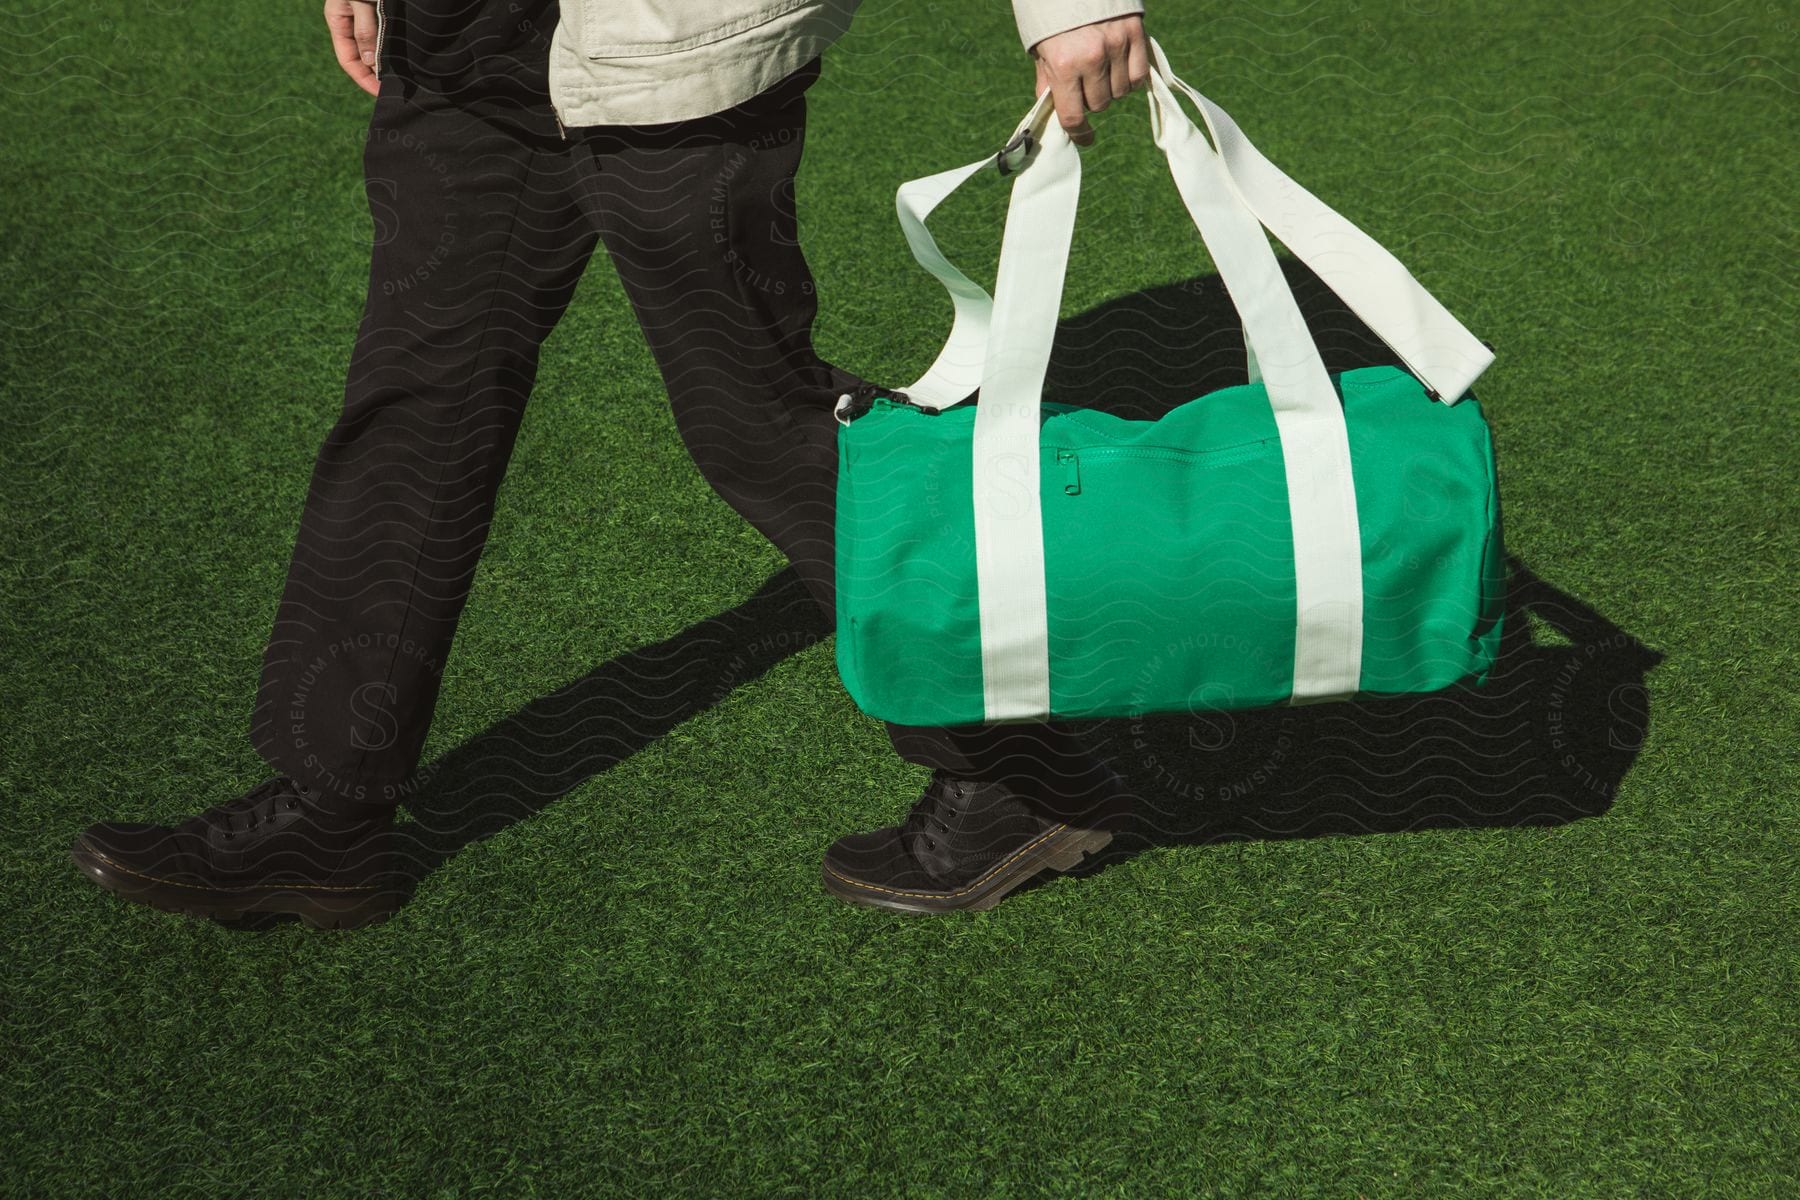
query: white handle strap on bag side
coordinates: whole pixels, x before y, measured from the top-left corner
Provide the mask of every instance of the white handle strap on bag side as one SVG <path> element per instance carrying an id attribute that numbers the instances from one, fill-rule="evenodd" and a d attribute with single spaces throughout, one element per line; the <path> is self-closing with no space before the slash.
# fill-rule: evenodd
<path id="1" fill-rule="evenodd" d="M 1455 401 L 1492 358 L 1385 250 L 1275 169 L 1248 142 L 1227 115 L 1177 78 L 1152 38 L 1151 118 L 1155 138 L 1244 322 L 1250 379 L 1263 378 L 1282 440 L 1294 534 L 1297 605 L 1293 703 L 1353 695 L 1360 675 L 1362 608 L 1360 542 L 1344 420 L 1333 389 L 1261 225 L 1271 219 L 1289 231 L 1286 240 L 1437 393 Z M 1013 145 L 1042 126 L 1041 146 L 1017 169 L 993 299 L 946 260 L 924 226 L 925 218 L 955 187 L 996 161 L 992 157 L 901 186 L 896 205 L 914 257 L 950 291 L 957 316 L 945 346 L 925 376 L 904 390 L 921 402 L 944 408 L 981 387 L 974 432 L 974 510 L 986 715 L 992 721 L 1041 719 L 1049 710 L 1049 667 L 1042 520 L 1038 497 L 1038 434 L 1042 388 L 1057 317 L 1080 187 L 1079 153 L 1049 114 L 1047 92 L 1015 130 Z M 1227 155 L 1214 152 L 1174 99 L 1171 83 L 1192 96 Z M 1230 168 L 1234 158 L 1252 179 L 1249 196 Z"/>
<path id="2" fill-rule="evenodd" d="M 1183 201 L 1202 236 L 1242 320 L 1254 363 L 1259 364 L 1278 430 L 1285 467 L 1294 552 L 1296 623 L 1292 701 L 1299 702 L 1347 696 L 1357 691 L 1360 676 L 1363 608 L 1360 532 L 1345 419 L 1331 380 L 1260 223 L 1240 198 L 1224 166 L 1179 107 L 1165 79 L 1166 61 L 1159 59 L 1150 81 L 1152 126 L 1156 143 L 1164 152 Z"/>
<path id="3" fill-rule="evenodd" d="M 976 173 L 1001 161 L 1027 157 L 1015 150 L 1003 150 L 1001 154 L 900 185 L 895 199 L 900 225 L 916 261 L 942 283 L 951 296 L 954 310 L 952 329 L 936 360 L 921 378 L 902 390 L 912 399 L 927 406 L 945 408 L 965 400 L 979 385 L 988 342 L 993 301 L 987 292 L 946 259 L 924 223 L 936 206 Z M 1052 110 L 1050 92 L 1045 93 L 1017 126 L 1007 146 L 1028 149 L 1033 139 L 1041 138 L 1043 124 Z"/>
<path id="4" fill-rule="evenodd" d="M 1040 491 L 1039 432 L 1042 392 L 1059 311 L 1080 189 L 1080 155 L 1058 122 L 1049 121 L 1039 148 L 1025 163 L 1012 189 L 996 274 L 995 297 L 973 431 L 973 510 L 986 720 L 1042 719 L 1050 710 L 1048 614 Z"/>

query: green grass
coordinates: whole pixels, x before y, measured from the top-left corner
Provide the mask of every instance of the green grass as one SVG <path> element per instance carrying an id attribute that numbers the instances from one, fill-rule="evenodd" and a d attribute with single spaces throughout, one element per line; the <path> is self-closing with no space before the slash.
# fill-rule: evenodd
<path id="1" fill-rule="evenodd" d="M 690 466 L 617 280 L 599 259 L 546 353 L 425 753 L 459 796 L 533 796 L 502 747 L 542 734 L 555 798 L 449 850 L 395 921 L 357 934 L 229 930 L 117 903 L 75 875 L 66 845 L 92 819 L 176 820 L 261 778 L 246 722 L 314 451 L 334 418 L 362 297 L 369 230 L 358 157 L 369 101 L 336 73 L 314 5 L 87 3 L 9 13 L 0 256 L 0 397 L 4 397 L 0 830 L 6 836 L 0 1192 L 9 1195 L 828 1195 L 1790 1197 L 1800 1192 L 1800 870 L 1796 870 L 1796 446 L 1793 380 L 1796 88 L 1791 18 L 1763 3 L 1570 11 L 1554 3 L 1252 7 L 1152 0 L 1151 26 L 1184 76 L 1224 106 L 1273 160 L 1388 246 L 1499 355 L 1477 390 L 1496 430 L 1509 545 L 1531 574 L 1528 633 L 1483 724 L 1430 705 L 1238 715 L 1217 755 L 1180 722 L 1103 722 L 1092 731 L 1152 802 L 1160 836 L 1103 870 L 1024 891 L 982 916 L 914 920 L 836 904 L 817 887 L 818 856 L 834 836 L 894 820 L 923 783 L 837 683 L 829 640 L 757 657 L 770 605 L 727 627 L 739 658 L 696 668 L 723 698 L 666 730 L 622 726 L 589 750 L 554 737 L 552 693 L 745 602 L 784 564 Z M 987 151 L 1029 104 L 1031 79 L 1003 3 L 871 0 L 815 87 L 799 202 L 822 297 L 821 352 L 870 377 L 903 381 L 930 361 L 948 309 L 907 257 L 891 213 L 894 184 Z M 1218 304 L 1209 266 L 1151 144 L 1141 96 L 1100 117 L 1064 308 L 1074 347 L 1148 296 Z M 943 241 L 978 271 L 991 269 L 1004 195 L 996 185 L 945 209 Z"/>

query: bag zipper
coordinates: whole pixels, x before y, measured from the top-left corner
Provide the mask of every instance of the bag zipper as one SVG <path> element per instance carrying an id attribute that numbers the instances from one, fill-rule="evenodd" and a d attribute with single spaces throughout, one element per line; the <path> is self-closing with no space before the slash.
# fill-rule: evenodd
<path id="1" fill-rule="evenodd" d="M 1258 441 L 1204 450 L 1191 450 L 1174 447 L 1132 446 L 1069 448 L 1063 447 L 1055 448 L 1056 462 L 1061 469 L 1064 494 L 1072 496 L 1082 494 L 1080 467 L 1084 459 L 1090 462 L 1129 459 L 1179 462 L 1208 467 L 1225 466 L 1252 459 L 1267 451 L 1269 438 Z"/>
<path id="2" fill-rule="evenodd" d="M 1064 493 L 1068 495 L 1080 495 L 1079 459 L 1076 451 L 1069 449 L 1057 449 L 1056 454 L 1057 461 L 1063 467 Z"/>
<path id="3" fill-rule="evenodd" d="M 938 415 L 941 410 L 936 407 L 917 403 L 901 391 L 866 383 L 840 395 L 834 408 L 834 415 L 840 424 L 847 426 L 856 418 L 864 415 L 879 403 L 884 408 L 904 408 L 931 416 Z"/>

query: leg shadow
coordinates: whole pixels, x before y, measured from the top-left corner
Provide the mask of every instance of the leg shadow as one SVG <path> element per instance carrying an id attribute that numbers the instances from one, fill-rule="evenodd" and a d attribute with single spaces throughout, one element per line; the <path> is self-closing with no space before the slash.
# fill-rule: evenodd
<path id="1" fill-rule="evenodd" d="M 397 826 L 402 843 L 402 888 L 407 893 L 462 848 L 532 816 L 589 779 L 624 760 L 694 716 L 717 705 L 737 687 L 760 677 L 782 660 L 830 634 L 823 613 L 791 566 L 771 577 L 756 593 L 734 608 L 694 624 L 668 640 L 622 654 L 563 687 L 544 696 L 420 769 L 416 794 L 404 802 L 415 820 Z"/>

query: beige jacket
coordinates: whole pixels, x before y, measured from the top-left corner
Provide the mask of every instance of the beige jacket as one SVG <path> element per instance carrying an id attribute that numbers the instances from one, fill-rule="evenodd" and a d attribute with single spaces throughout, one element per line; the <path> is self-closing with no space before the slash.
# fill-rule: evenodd
<path id="1" fill-rule="evenodd" d="M 819 55 L 846 30 L 860 0 L 561 0 L 560 19 L 552 38 L 549 66 L 549 97 L 564 126 L 659 123 L 706 115 L 739 104 Z M 1110 17 L 1144 12 L 1143 0 L 1012 0 L 1019 36 L 1026 49 L 1046 36 Z"/>

